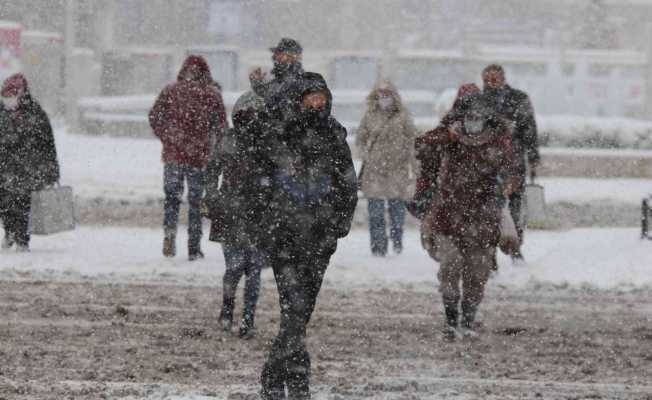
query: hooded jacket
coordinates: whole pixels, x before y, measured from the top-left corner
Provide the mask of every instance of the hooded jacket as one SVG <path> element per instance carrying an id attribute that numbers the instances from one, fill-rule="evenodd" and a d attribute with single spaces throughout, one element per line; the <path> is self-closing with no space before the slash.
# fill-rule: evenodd
<path id="1" fill-rule="evenodd" d="M 356 135 L 356 144 L 360 152 L 364 167 L 361 176 L 361 189 L 367 198 L 411 199 L 414 189 L 414 182 L 417 168 L 414 144 L 417 133 L 412 117 L 402 103 L 400 96 L 396 88 L 392 83 L 385 81 L 377 84 L 367 98 L 367 110 L 361 122 Z M 378 95 L 380 90 L 385 90 L 390 93 L 394 104 L 389 110 L 381 108 Z"/>
<path id="2" fill-rule="evenodd" d="M 350 150 L 346 141 L 346 129 L 331 116 L 332 96 L 323 78 L 318 74 L 307 73 L 301 88 L 301 98 L 310 93 L 319 92 L 326 93 L 328 100 L 326 108 L 317 113 L 302 109 L 280 134 L 274 136 L 274 150 L 270 152 L 274 170 L 271 182 L 272 196 L 268 212 L 270 231 L 268 236 L 274 241 L 273 245 L 277 250 L 289 247 L 296 251 L 306 247 L 320 247 L 324 255 L 330 255 L 335 249 L 336 239 L 348 235 L 357 201 L 357 183 Z"/>
<path id="3" fill-rule="evenodd" d="M 0 188 L 6 191 L 24 194 L 41 189 L 58 181 L 60 172 L 52 128 L 48 116 L 31 94 L 26 80 L 20 73 L 6 80 L 3 89 L 3 95 L 10 85 L 18 85 L 22 90 L 22 94 L 19 99 L 18 106 L 15 110 L 9 110 L 0 104 Z"/>
<path id="4" fill-rule="evenodd" d="M 207 168 L 206 179 L 206 197 L 204 201 L 208 209 L 208 217 L 212 220 L 209 240 L 244 246 L 257 246 L 266 234 L 266 230 L 261 221 L 270 201 L 270 181 L 273 168 L 269 155 L 269 132 L 264 123 L 264 106 L 262 100 L 250 92 L 240 97 L 233 110 L 233 128 L 227 130 L 221 141 L 216 144 L 212 158 Z"/>
<path id="5" fill-rule="evenodd" d="M 224 104 L 217 83 L 213 81 L 208 65 L 202 57 L 196 56 L 190 56 L 185 61 L 178 75 L 177 81 L 164 89 L 159 96 L 149 114 L 149 121 L 155 135 L 159 137 L 163 145 L 162 158 L 164 163 L 174 164 L 199 168 L 205 168 L 209 161 L 213 144 L 223 132 L 227 125 Z"/>
<path id="6" fill-rule="evenodd" d="M 459 139 L 452 138 L 448 131 L 450 125 L 442 125 L 428 134 L 430 144 L 441 146 L 440 164 L 436 171 L 437 186 L 431 206 L 432 234 L 449 236 L 462 248 L 472 248 L 496 246 L 500 237 L 499 226 L 500 211 L 499 200 L 500 181 L 509 182 L 515 188 L 519 181 L 517 156 L 514 151 L 509 123 L 498 115 L 492 113 L 481 135 L 477 137 L 466 137 L 462 135 Z M 480 94 L 469 96 L 452 119 L 461 122 L 471 106 L 475 107 L 474 103 L 488 103 Z"/>

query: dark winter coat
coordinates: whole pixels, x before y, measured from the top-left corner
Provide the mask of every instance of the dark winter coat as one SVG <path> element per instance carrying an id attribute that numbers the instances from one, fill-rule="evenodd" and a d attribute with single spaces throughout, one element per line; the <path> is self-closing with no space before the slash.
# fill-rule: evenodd
<path id="1" fill-rule="evenodd" d="M 177 82 L 166 87 L 159 96 L 149 114 L 149 121 L 155 135 L 159 137 L 163 146 L 162 162 L 198 168 L 205 168 L 209 161 L 213 144 L 226 127 L 226 115 L 223 101 L 218 86 L 212 79 L 208 65 L 203 58 L 196 56 L 190 56 L 185 62 L 178 76 Z"/>
<path id="2" fill-rule="evenodd" d="M 234 128 L 228 129 L 222 140 L 217 144 L 206 174 L 206 196 L 205 201 L 211 221 L 210 240 L 245 246 L 257 246 L 269 230 L 263 225 L 262 218 L 268 207 L 270 200 L 270 184 L 273 167 L 270 160 L 267 131 L 262 125 L 244 126 L 234 117 Z M 219 175 L 222 174 L 222 182 L 219 186 Z"/>
<path id="3" fill-rule="evenodd" d="M 431 226 L 432 234 L 450 236 L 462 248 L 471 248 L 496 246 L 500 237 L 499 226 L 500 211 L 499 202 L 499 180 L 503 180 L 513 185 L 517 185 L 520 179 L 517 174 L 517 158 L 514 152 L 511 134 L 507 122 L 501 119 L 496 119 L 479 140 L 452 139 L 448 132 L 449 125 L 443 124 L 427 134 L 431 145 L 441 145 L 441 158 L 436 177 L 429 177 L 436 180 L 437 186 L 432 203 L 431 214 L 432 221 Z"/>
<path id="4" fill-rule="evenodd" d="M 4 190 L 16 193 L 25 194 L 39 190 L 58 181 L 60 174 L 53 132 L 48 116 L 38 103 L 31 96 L 29 92 L 25 92 L 21 98 L 17 110 L 7 110 L 0 104 L 0 187 Z"/>
<path id="5" fill-rule="evenodd" d="M 357 200 L 357 183 L 350 150 L 346 140 L 346 130 L 330 115 L 331 105 L 331 95 L 321 75 L 306 73 L 307 78 L 301 92 L 303 96 L 309 93 L 319 91 L 326 93 L 329 98 L 327 109 L 318 115 L 314 115 L 303 112 L 296 116 L 275 139 L 275 148 L 271 153 L 275 168 L 271 183 L 272 197 L 267 215 L 270 221 L 266 225 L 271 227 L 268 237 L 271 241 L 270 245 L 277 253 L 289 248 L 293 252 L 300 252 L 310 248 L 317 248 L 316 252 L 329 257 L 335 250 L 336 240 L 347 235 L 350 229 Z"/>
<path id="6" fill-rule="evenodd" d="M 525 176 L 526 165 L 538 165 L 540 160 L 537 128 L 534 110 L 531 102 L 528 96 L 525 92 L 512 88 L 507 84 L 501 89 L 493 90 L 489 89 L 485 89 L 484 93 L 493 103 L 497 112 L 513 124 L 512 128 L 513 142 L 514 148 L 519 158 L 519 163 L 518 167 L 520 175 Z"/>
<path id="7" fill-rule="evenodd" d="M 291 64 L 286 70 L 280 70 L 277 68 L 273 71 L 274 77 L 271 81 L 257 83 L 252 85 L 252 90 L 259 96 L 263 98 L 267 107 L 267 113 L 270 125 L 277 130 L 282 130 L 284 124 L 296 117 L 299 112 L 302 90 L 306 83 L 312 73 L 306 73 L 300 63 Z"/>

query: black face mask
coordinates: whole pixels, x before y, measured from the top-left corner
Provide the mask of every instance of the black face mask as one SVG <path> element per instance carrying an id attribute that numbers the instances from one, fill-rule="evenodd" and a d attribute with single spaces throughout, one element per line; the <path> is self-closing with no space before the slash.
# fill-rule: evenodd
<path id="1" fill-rule="evenodd" d="M 282 77 L 288 74 L 294 70 L 296 65 L 295 63 L 285 64 L 274 61 L 272 70 L 272 74 L 276 77 Z"/>
<path id="2" fill-rule="evenodd" d="M 302 110 L 302 120 L 307 122 L 314 123 L 320 122 L 326 120 L 328 117 L 328 111 L 324 108 L 317 109 L 311 108 Z"/>

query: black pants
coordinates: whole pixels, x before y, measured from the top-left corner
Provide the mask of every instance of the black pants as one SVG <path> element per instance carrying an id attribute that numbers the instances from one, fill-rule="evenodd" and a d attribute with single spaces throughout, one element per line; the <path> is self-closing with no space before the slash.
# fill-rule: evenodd
<path id="1" fill-rule="evenodd" d="M 306 328 L 313 312 L 333 248 L 332 250 L 318 252 L 304 251 L 283 252 L 284 256 L 274 258 L 273 268 L 278 290 L 281 310 L 279 332 L 273 343 L 264 365 L 261 379 L 263 400 L 276 400 L 285 399 L 285 387 L 287 387 L 289 399 L 310 399 L 309 383 L 311 366 L 310 357 L 306 347 Z"/>
<path id="2" fill-rule="evenodd" d="M 2 219 L 6 235 L 12 235 L 16 244 L 25 246 L 29 244 L 30 236 L 28 227 L 31 208 L 31 194 L 17 193 L 10 192 L 0 189 L 0 219 Z"/>
<path id="3" fill-rule="evenodd" d="M 509 205 L 511 214 L 516 227 L 517 232 L 519 239 L 520 245 L 522 245 L 524 237 L 524 233 L 525 225 L 524 227 L 525 220 L 522 216 L 523 201 L 525 194 L 525 186 L 521 186 L 518 190 L 513 193 L 509 198 Z M 519 248 L 519 254 L 520 252 L 520 246 Z"/>

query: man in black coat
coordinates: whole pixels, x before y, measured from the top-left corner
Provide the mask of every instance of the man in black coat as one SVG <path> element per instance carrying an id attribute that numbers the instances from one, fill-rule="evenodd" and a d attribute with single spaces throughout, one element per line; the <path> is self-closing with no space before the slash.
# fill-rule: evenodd
<path id="1" fill-rule="evenodd" d="M 261 282 L 261 269 L 268 265 L 269 258 L 261 243 L 268 231 L 261 223 L 261 219 L 269 204 L 269 184 L 273 167 L 270 160 L 267 141 L 268 129 L 264 128 L 265 108 L 262 99 L 250 91 L 241 96 L 234 105 L 232 117 L 234 127 L 227 130 L 221 141 L 216 144 L 211 161 L 206 172 L 206 196 L 204 200 L 208 210 L 208 215 L 212 222 L 209 240 L 222 243 L 226 267 L 223 282 L 223 303 L 219 319 L 223 329 L 229 332 L 232 326 L 236 291 L 239 281 L 245 274 L 244 308 L 239 330 L 240 338 L 252 338 L 255 332 L 254 320 Z M 222 184 L 218 183 L 222 174 Z"/>
<path id="2" fill-rule="evenodd" d="M 518 159 L 518 167 L 521 180 L 519 187 L 509 198 L 510 209 L 522 246 L 524 229 L 524 218 L 522 218 L 522 210 L 525 193 L 526 176 L 528 167 L 533 178 L 536 174 L 536 169 L 540 163 L 540 159 L 537 128 L 534 110 L 528 95 L 522 91 L 510 87 L 506 82 L 504 69 L 499 65 L 493 64 L 486 67 L 483 71 L 482 76 L 484 83 L 484 92 L 493 104 L 497 112 L 511 122 L 513 141 Z M 520 248 L 510 255 L 514 261 L 522 261 L 523 257 Z"/>
<path id="3" fill-rule="evenodd" d="M 17 74 L 8 78 L 4 83 L 0 93 L 2 100 L 0 107 L 0 218 L 4 223 L 5 236 L 1 246 L 5 249 L 10 249 L 15 243 L 19 252 L 29 251 L 30 237 L 28 227 L 31 204 L 31 193 L 42 189 L 57 182 L 59 178 L 59 168 L 53 133 L 48 116 L 30 94 L 27 82 L 22 74 Z"/>
<path id="4" fill-rule="evenodd" d="M 314 310 L 325 272 L 339 239 L 348 234 L 357 200 L 357 182 L 349 148 L 346 141 L 346 131 L 331 115 L 331 94 L 323 78 L 317 74 L 307 73 L 300 89 L 301 101 L 296 115 L 275 138 L 276 144 L 270 154 L 275 166 L 271 184 L 271 201 L 264 225 L 270 227 L 268 236 L 271 261 L 278 289 L 281 313 L 279 332 L 266 359 L 262 374 L 262 397 L 266 400 L 286 399 L 285 388 L 290 399 L 309 399 L 310 358 L 305 345 L 306 327 Z"/>
<path id="5" fill-rule="evenodd" d="M 258 95 L 263 98 L 267 106 L 270 120 L 273 124 L 272 128 L 282 129 L 281 125 L 295 116 L 301 97 L 300 88 L 307 77 L 301 62 L 303 49 L 296 40 L 288 38 L 282 38 L 276 47 L 269 48 L 272 53 L 273 68 L 271 72 L 274 78 L 266 83 L 266 76 L 259 67 L 250 74 L 251 89 Z"/>

